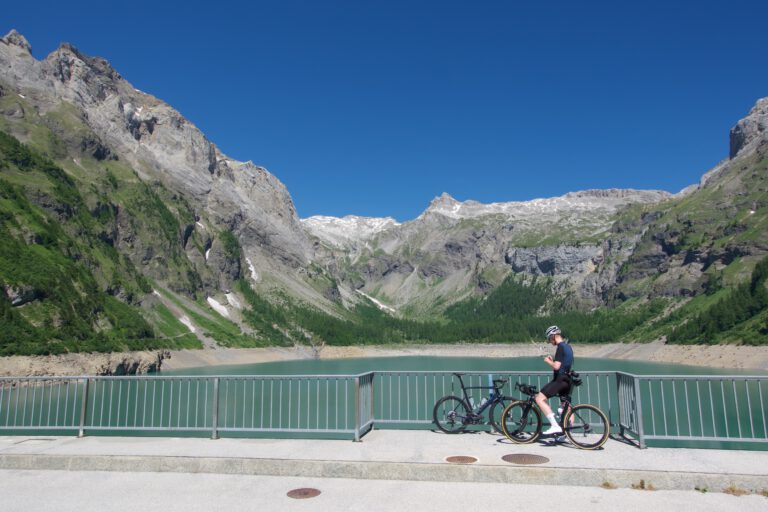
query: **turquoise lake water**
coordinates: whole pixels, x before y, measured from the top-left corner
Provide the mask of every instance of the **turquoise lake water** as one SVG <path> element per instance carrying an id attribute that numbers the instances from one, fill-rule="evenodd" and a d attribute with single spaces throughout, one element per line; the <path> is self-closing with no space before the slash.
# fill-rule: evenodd
<path id="1" fill-rule="evenodd" d="M 496 358 L 470 357 L 401 356 L 403 357 L 387 357 L 340 359 L 301 360 L 274 362 L 244 365 L 214 366 L 178 370 L 162 371 L 160 375 L 285 375 L 356 374 L 373 371 L 546 371 L 549 367 L 539 357 Z M 575 367 L 576 371 L 620 371 L 641 375 L 768 375 L 767 371 L 710 368 L 684 365 L 611 359 L 577 358 Z"/>

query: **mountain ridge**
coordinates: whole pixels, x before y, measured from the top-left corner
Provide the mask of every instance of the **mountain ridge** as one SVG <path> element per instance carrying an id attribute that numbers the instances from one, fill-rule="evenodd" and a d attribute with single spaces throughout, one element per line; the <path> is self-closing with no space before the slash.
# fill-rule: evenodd
<path id="1" fill-rule="evenodd" d="M 300 220 L 287 187 L 263 167 L 229 158 L 169 104 L 137 90 L 104 59 L 86 56 L 66 42 L 42 60 L 36 60 L 25 37 L 13 30 L 0 41 L 0 130 L 14 139 L 2 139 L 0 177 L 7 188 L 0 203 L 0 225 L 13 241 L 14 256 L 0 257 L 0 305 L 9 322 L 52 337 L 41 350 L 81 349 L 101 344 L 111 351 L 124 332 L 142 338 L 137 347 L 170 345 L 175 337 L 206 346 L 311 343 L 350 343 L 356 337 L 392 336 L 391 340 L 452 340 L 456 336 L 500 336 L 481 325 L 473 331 L 456 323 L 473 321 L 468 309 L 501 311 L 524 338 L 555 314 L 587 315 L 613 307 L 626 322 L 613 324 L 606 332 L 619 333 L 624 325 L 631 340 L 668 335 L 674 327 L 663 319 L 678 315 L 684 323 L 749 278 L 751 270 L 768 251 L 768 199 L 765 126 L 768 97 L 761 100 L 730 132 L 731 155 L 681 192 L 609 189 L 572 192 L 559 197 L 485 204 L 470 200 L 460 202 L 446 193 L 434 199 L 417 218 L 400 223 L 391 218 L 316 216 Z M 42 282 L 31 273 L 21 274 L 15 258 L 35 259 L 40 252 L 56 280 Z M 528 294 L 539 297 L 536 308 L 526 310 L 527 320 L 495 303 Z M 80 310 L 84 319 L 66 340 L 55 340 L 73 318 L 65 311 Z M 72 290 L 88 288 L 95 300 L 83 302 Z M 455 333 L 442 330 L 441 321 L 456 327 Z M 22 347 L 17 339 L 6 347 Z"/>

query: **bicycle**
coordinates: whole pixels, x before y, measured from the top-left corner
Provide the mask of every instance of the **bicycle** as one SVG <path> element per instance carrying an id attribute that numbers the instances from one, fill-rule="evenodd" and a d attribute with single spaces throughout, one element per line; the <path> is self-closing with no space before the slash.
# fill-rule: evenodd
<path id="1" fill-rule="evenodd" d="M 608 419 L 600 409 L 590 404 L 584 404 L 572 405 L 570 395 L 562 395 L 560 398 L 563 409 L 559 423 L 568 439 L 578 448 L 593 450 L 602 447 L 609 437 L 610 431 Z M 542 420 L 541 413 L 535 402 L 535 397 L 538 392 L 537 387 L 521 383 L 517 383 L 514 387 L 530 397 L 526 400 L 520 400 L 510 403 L 504 410 L 502 414 L 502 431 L 507 438 L 514 443 L 525 444 L 535 442 L 542 434 Z M 582 383 L 575 373 L 574 387 Z"/>
<path id="2" fill-rule="evenodd" d="M 502 395 L 502 389 L 509 379 L 494 379 L 491 386 L 465 386 L 461 373 L 452 373 L 459 379 L 463 397 L 448 395 L 441 398 L 436 402 L 433 411 L 433 420 L 439 430 L 451 434 L 463 432 L 469 425 L 484 424 L 484 412 L 489 409 L 489 423 L 498 432 L 503 431 L 496 412 L 499 407 L 503 410 L 507 400 L 514 400 L 515 398 Z M 492 390 L 488 398 L 484 398 L 476 409 L 473 400 L 468 393 L 469 389 L 483 389 Z"/>

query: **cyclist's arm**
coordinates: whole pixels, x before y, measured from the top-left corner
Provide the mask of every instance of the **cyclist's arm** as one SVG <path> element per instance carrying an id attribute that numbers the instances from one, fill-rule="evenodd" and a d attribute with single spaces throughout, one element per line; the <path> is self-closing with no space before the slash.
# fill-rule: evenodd
<path id="1" fill-rule="evenodd" d="M 564 349 L 562 348 L 562 344 L 559 344 L 556 351 L 554 361 L 551 356 L 545 357 L 545 362 L 555 371 L 559 370 L 562 364 L 562 360 L 564 359 Z"/>

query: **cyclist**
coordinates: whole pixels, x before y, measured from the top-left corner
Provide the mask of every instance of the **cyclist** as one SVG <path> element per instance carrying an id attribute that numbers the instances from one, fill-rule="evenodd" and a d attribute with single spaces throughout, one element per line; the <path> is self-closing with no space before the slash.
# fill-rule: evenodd
<path id="1" fill-rule="evenodd" d="M 553 369 L 553 380 L 543 387 L 534 399 L 550 424 L 550 428 L 541 434 L 545 435 L 558 435 L 564 432 L 556 420 L 554 413 L 548 403 L 550 397 L 568 394 L 571 388 L 571 379 L 569 374 L 574 362 L 573 349 L 563 336 L 559 326 L 553 325 L 546 329 L 545 334 L 549 343 L 557 347 L 554 359 L 549 355 L 544 358 L 544 362 Z"/>

